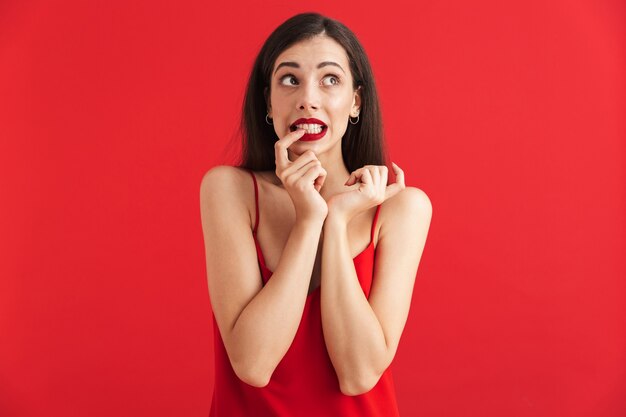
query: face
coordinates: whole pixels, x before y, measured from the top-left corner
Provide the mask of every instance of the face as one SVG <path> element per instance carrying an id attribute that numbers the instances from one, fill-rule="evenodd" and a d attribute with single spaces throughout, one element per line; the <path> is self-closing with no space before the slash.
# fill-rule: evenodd
<path id="1" fill-rule="evenodd" d="M 349 116 L 356 117 L 359 113 L 361 102 L 360 89 L 353 90 L 353 81 L 346 52 L 341 45 L 331 38 L 321 35 L 295 44 L 281 53 L 276 60 L 272 71 L 271 86 L 268 99 L 268 112 L 273 121 L 274 129 L 279 139 L 296 129 L 294 122 L 302 118 L 316 118 L 323 124 L 321 139 L 311 141 L 297 140 L 289 149 L 298 154 L 310 149 L 319 154 L 341 144 L 341 140 L 348 126 Z M 309 124 L 310 132 L 314 135 L 320 129 Z"/>

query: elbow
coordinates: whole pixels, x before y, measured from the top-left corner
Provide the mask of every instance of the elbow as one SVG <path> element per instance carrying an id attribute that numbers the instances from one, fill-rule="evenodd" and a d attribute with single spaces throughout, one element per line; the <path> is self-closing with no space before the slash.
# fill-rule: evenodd
<path id="1" fill-rule="evenodd" d="M 268 385 L 275 368 L 273 364 L 266 360 L 259 359 L 268 355 L 262 355 L 254 354 L 248 350 L 242 349 L 243 343 L 232 343 L 237 339 L 233 339 L 232 334 L 228 341 L 227 353 L 232 370 L 239 380 L 253 387 L 262 388 Z"/>
<path id="2" fill-rule="evenodd" d="M 374 388 L 380 379 L 381 375 L 373 375 L 368 378 L 363 378 L 356 380 L 345 380 L 340 382 L 340 389 L 342 393 L 347 396 L 356 396 L 364 394 L 368 392 Z"/>
<path id="3" fill-rule="evenodd" d="M 255 387 L 262 388 L 268 385 L 270 381 L 271 373 L 264 372 L 260 372 L 258 366 L 234 366 L 233 364 L 233 369 L 236 375 L 240 380 L 249 385 Z"/>
<path id="4" fill-rule="evenodd" d="M 390 364 L 391 360 L 384 359 L 384 364 L 379 364 L 380 366 L 376 368 L 370 368 L 365 371 L 353 373 L 349 376 L 345 373 L 343 378 L 339 378 L 341 392 L 345 395 L 350 396 L 355 396 L 365 394 L 374 388 L 378 383 Z"/>

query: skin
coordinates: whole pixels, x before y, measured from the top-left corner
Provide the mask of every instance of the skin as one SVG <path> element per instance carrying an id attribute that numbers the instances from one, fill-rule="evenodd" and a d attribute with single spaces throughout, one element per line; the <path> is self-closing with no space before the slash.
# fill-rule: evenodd
<path id="1" fill-rule="evenodd" d="M 290 132 L 289 127 L 299 117 L 314 117 L 323 121 L 329 127 L 326 134 L 321 140 L 288 142 L 288 159 L 293 162 L 307 150 L 313 151 L 327 173 L 320 194 L 326 200 L 338 193 L 345 191 L 344 184 L 350 174 L 342 160 L 341 142 L 348 125 L 349 116 L 355 117 L 359 115 L 361 102 L 360 91 L 352 88 L 353 80 L 349 68 L 348 58 L 343 47 L 331 38 L 324 36 L 319 36 L 297 44 L 287 49 L 277 57 L 274 69 L 282 62 L 296 62 L 302 68 L 282 67 L 273 73 L 268 110 L 269 117 L 273 119 L 274 130 L 279 138 L 284 138 Z M 329 65 L 320 69 L 316 68 L 319 62 L 330 61 L 339 64 L 341 68 Z"/>
<path id="2" fill-rule="evenodd" d="M 396 182 L 387 186 L 387 167 L 368 165 L 349 173 L 341 157 L 341 141 L 350 116 L 356 117 L 360 109 L 360 90 L 353 89 L 347 56 L 341 45 L 323 35 L 292 45 L 278 56 L 274 68 L 282 62 L 296 62 L 300 68 L 282 67 L 273 74 L 267 97 L 268 111 L 279 139 L 275 144 L 276 172 L 258 172 L 260 224 L 256 235 L 273 278 L 263 286 L 250 231 L 255 223 L 254 195 L 249 174 L 234 167 L 219 166 L 210 170 L 203 179 L 200 192 L 209 286 L 212 308 L 234 370 L 243 381 L 259 388 L 268 384 L 273 372 L 293 341 L 309 294 L 319 286 L 324 339 L 337 375 L 341 392 L 347 395 L 359 395 L 373 388 L 393 359 L 408 315 L 417 268 L 423 251 L 432 213 L 431 202 L 422 190 L 405 186 L 403 171 L 394 163 Z M 374 239 L 376 258 L 372 286 L 368 299 L 360 286 L 352 259 L 368 246 L 374 213 L 379 203 L 381 207 Z M 328 124 L 328 130 L 321 140 L 310 142 L 298 141 L 303 131 L 290 132 L 289 126 L 300 117 L 314 117 Z M 334 66 L 316 67 L 325 60 L 337 63 L 345 72 Z"/>

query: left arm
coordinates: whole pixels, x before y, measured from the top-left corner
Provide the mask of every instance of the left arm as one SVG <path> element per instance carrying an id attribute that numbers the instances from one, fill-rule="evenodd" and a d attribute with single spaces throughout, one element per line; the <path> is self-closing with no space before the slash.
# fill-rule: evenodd
<path id="1" fill-rule="evenodd" d="M 347 235 L 347 221 L 328 216 L 324 227 L 321 274 L 321 311 L 323 332 L 328 352 L 337 373 L 342 393 L 349 395 L 360 395 L 372 389 L 393 360 L 408 316 L 415 278 L 429 228 L 432 211 L 430 200 L 424 192 L 414 187 L 407 187 L 387 201 L 386 207 L 393 215 L 387 217 L 381 225 L 375 255 L 375 266 L 371 291 L 368 299 L 361 288 L 350 253 Z"/>

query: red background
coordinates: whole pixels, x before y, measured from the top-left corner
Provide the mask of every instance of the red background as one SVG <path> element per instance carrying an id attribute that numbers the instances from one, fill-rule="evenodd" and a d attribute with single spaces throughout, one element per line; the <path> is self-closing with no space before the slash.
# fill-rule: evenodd
<path id="1" fill-rule="evenodd" d="M 409 318 L 393 367 L 402 416 L 626 416 L 626 207 L 625 138 L 626 11 L 624 1 L 449 1 L 383 4 L 274 1 L 223 6 L 197 1 L 70 1 L 56 2 L 3 0 L 0 11 L 0 416 L 207 416 L 212 392 L 212 333 L 198 195 L 201 176 L 215 164 L 231 163 L 238 152 L 236 129 L 245 84 L 253 59 L 265 38 L 278 24 L 297 12 L 315 10 L 343 21 L 357 34 L 369 54 L 378 83 L 391 158 L 405 170 L 407 184 L 424 189 L 434 205 L 431 229 L 418 273 Z"/>

